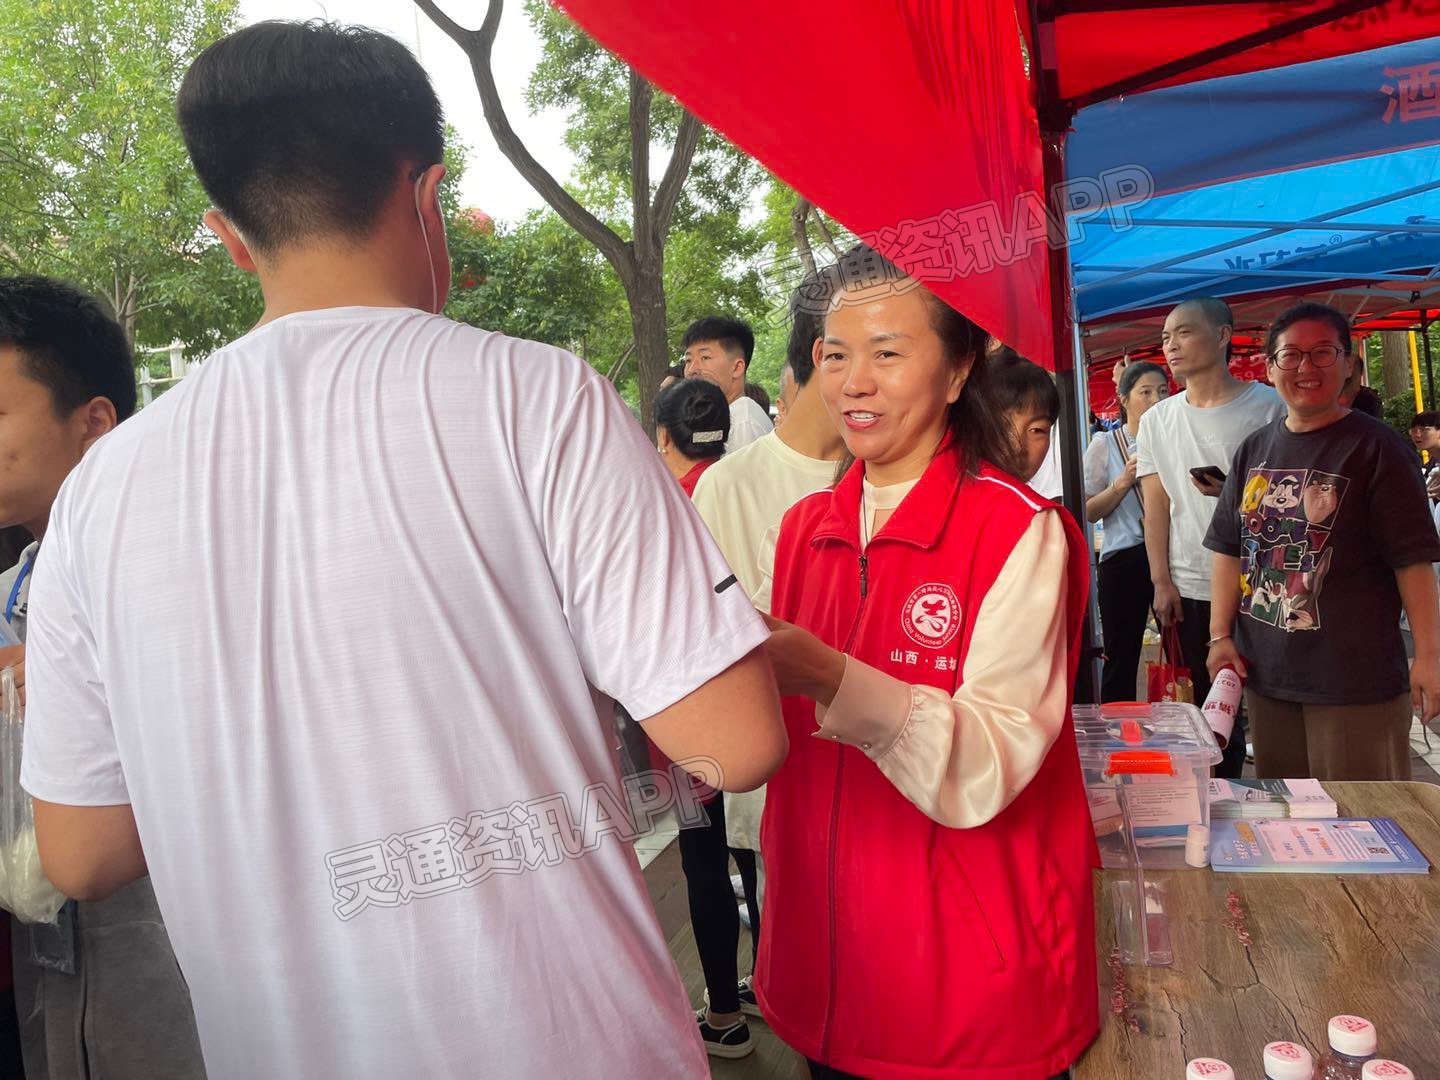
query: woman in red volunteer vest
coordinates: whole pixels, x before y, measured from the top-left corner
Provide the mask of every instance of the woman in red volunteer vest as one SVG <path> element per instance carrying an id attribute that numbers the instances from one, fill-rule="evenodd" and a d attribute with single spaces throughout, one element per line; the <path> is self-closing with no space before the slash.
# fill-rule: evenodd
<path id="1" fill-rule="evenodd" d="M 767 873 L 766 919 L 755 983 L 762 1012 L 776 1034 L 809 1059 L 814 1077 L 1046 1079 L 1072 1066 L 1099 1028 L 1090 870 L 1098 863 L 1068 708 L 1088 580 L 1086 545 L 1070 516 L 1003 471 L 1017 453 L 987 395 L 984 332 L 863 246 L 842 258 L 815 357 L 822 395 L 856 461 L 834 489 L 807 498 L 786 513 L 775 544 L 770 652 L 784 699 L 791 755 L 770 783 L 760 839 Z M 889 286 L 843 287 L 879 265 L 889 274 Z"/>

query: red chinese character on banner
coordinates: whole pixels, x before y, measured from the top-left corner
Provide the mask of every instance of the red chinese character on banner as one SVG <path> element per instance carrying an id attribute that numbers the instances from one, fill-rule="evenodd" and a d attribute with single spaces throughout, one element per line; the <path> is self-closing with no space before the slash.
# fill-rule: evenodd
<path id="1" fill-rule="evenodd" d="M 1401 123 L 1430 118 L 1440 118 L 1440 60 L 1405 68 L 1383 68 L 1385 76 L 1398 80 L 1395 85 L 1387 84 L 1381 87 L 1389 99 L 1383 122 L 1388 124 L 1398 115 Z"/>

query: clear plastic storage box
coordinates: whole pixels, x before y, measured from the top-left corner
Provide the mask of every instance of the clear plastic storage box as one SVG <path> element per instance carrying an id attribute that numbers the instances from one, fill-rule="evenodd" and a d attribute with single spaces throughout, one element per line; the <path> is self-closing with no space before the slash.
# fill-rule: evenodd
<path id="1" fill-rule="evenodd" d="M 1196 864 L 1186 858 L 1187 840 L 1194 852 L 1198 840 L 1208 846 L 1209 814 L 1208 791 L 1211 767 L 1223 756 L 1200 710 L 1191 704 L 1165 702 L 1075 706 L 1073 711 L 1079 754 L 1104 867 L 1128 868 L 1136 861 L 1148 868 L 1176 869 Z"/>
<path id="2" fill-rule="evenodd" d="M 1074 707 L 1073 712 L 1079 755 L 1102 862 L 1106 868 L 1129 870 L 1130 874 L 1109 883 L 1118 952 L 1125 963 L 1165 966 L 1173 962 L 1163 884 L 1152 877 L 1147 879 L 1146 870 L 1203 867 L 1208 863 L 1210 767 L 1222 760 L 1222 753 L 1200 710 L 1190 703 L 1123 703 Z"/>

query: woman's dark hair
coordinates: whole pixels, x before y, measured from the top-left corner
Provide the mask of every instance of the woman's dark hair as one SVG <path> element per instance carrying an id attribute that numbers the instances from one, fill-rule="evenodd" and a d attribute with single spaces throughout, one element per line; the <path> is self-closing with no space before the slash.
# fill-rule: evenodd
<path id="1" fill-rule="evenodd" d="M 966 471 L 977 474 L 982 461 L 1017 476 L 1023 470 L 1023 460 L 1005 422 L 997 399 L 986 351 L 991 335 L 922 286 L 916 284 L 930 308 L 932 327 L 939 336 L 946 359 L 957 366 L 971 359 L 970 372 L 958 399 L 949 407 L 947 421 L 953 444 L 960 450 Z M 884 274 L 884 280 L 897 283 L 910 281 L 905 273 L 867 245 L 858 243 L 827 269 L 832 298 L 843 289 L 843 282 L 872 282 L 877 273 Z M 855 460 L 848 452 L 837 470 L 837 481 Z"/>
<path id="2" fill-rule="evenodd" d="M 1128 364 L 1123 370 L 1117 386 L 1117 402 L 1119 406 L 1122 421 L 1128 419 L 1123 399 L 1131 393 L 1139 380 L 1147 375 L 1157 374 L 1168 384 L 1168 376 L 1164 368 L 1154 363 L 1141 361 Z"/>
<path id="3" fill-rule="evenodd" d="M 702 378 L 689 378 L 675 383 L 659 393 L 654 404 L 655 425 L 666 430 L 681 456 L 692 459 L 718 458 L 724 454 L 726 441 L 729 437 L 731 420 L 728 400 L 718 386 Z"/>
<path id="4" fill-rule="evenodd" d="M 1346 355 L 1352 353 L 1351 325 L 1345 315 L 1333 307 L 1315 302 L 1303 302 L 1288 309 L 1280 315 L 1270 327 L 1267 339 L 1266 350 L 1267 357 L 1272 356 L 1277 349 L 1279 338 L 1296 323 L 1307 321 L 1327 323 L 1334 329 Z"/>
<path id="5" fill-rule="evenodd" d="M 1058 420 L 1060 407 L 1059 394 L 1052 378 L 1043 368 L 1018 354 L 1011 348 L 1003 346 L 989 354 L 989 366 L 997 406 L 1008 415 L 1023 411 L 1029 415 L 1044 415 L 1053 423 Z"/>

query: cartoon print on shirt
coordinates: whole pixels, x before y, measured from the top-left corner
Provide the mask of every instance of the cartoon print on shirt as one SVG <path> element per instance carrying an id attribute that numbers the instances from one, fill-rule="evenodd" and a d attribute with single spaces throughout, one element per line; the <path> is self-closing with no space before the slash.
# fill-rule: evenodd
<path id="1" fill-rule="evenodd" d="M 1328 541 L 1348 484 L 1344 477 L 1314 470 L 1285 470 L 1252 468 L 1243 490 L 1240 513 L 1241 551 L 1241 613 L 1286 631 L 1315 630 L 1322 626 L 1319 598 L 1334 555 Z"/>

